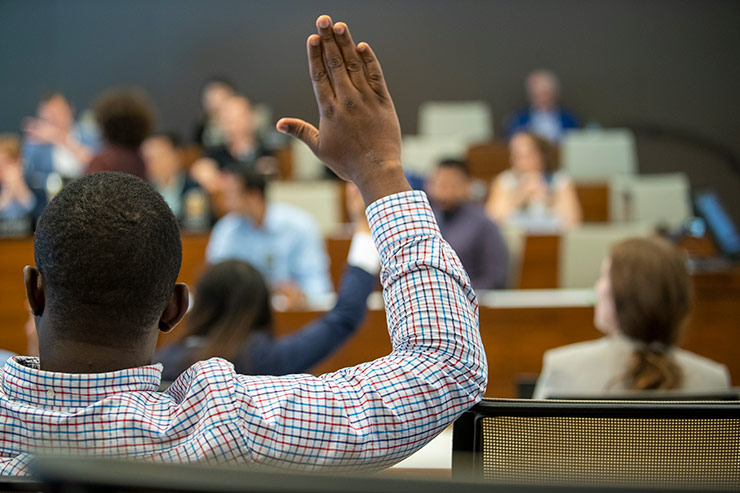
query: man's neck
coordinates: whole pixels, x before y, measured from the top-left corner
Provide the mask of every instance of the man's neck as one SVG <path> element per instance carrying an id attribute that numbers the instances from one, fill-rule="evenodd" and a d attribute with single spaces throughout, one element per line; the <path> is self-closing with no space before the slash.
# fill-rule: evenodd
<path id="1" fill-rule="evenodd" d="M 148 341 L 139 343 L 137 347 L 124 347 L 106 346 L 92 343 L 62 339 L 53 336 L 49 342 L 42 337 L 39 342 L 40 364 L 40 369 L 46 371 L 78 374 L 83 373 L 103 373 L 150 365 L 156 341 Z"/>
<path id="2" fill-rule="evenodd" d="M 243 211 L 242 214 L 247 217 L 249 217 L 256 227 L 263 227 L 266 218 L 267 210 L 267 205 L 266 201 L 264 201 L 247 210 Z"/>

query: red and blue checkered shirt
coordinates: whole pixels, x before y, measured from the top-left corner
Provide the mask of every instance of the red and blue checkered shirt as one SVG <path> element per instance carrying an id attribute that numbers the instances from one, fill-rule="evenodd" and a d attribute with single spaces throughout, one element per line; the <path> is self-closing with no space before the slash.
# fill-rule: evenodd
<path id="1" fill-rule="evenodd" d="M 195 364 L 179 377 L 166 392 L 158 393 L 162 366 L 154 365 L 100 374 L 67 374 L 40 370 L 37 358 L 13 357 L 0 372 L 0 475 L 24 475 L 31 454 L 42 453 L 107 456 L 157 462 L 184 462 L 207 461 L 223 464 L 258 464 L 298 469 L 378 469 L 391 465 L 415 452 L 482 397 L 487 383 L 487 365 L 479 334 L 477 300 L 457 256 L 441 237 L 423 192 L 408 192 L 387 197 L 372 204 L 366 211 L 383 266 L 381 275 L 393 353 L 384 358 L 316 377 L 306 374 L 281 377 L 238 375 L 229 362 L 216 358 Z"/>

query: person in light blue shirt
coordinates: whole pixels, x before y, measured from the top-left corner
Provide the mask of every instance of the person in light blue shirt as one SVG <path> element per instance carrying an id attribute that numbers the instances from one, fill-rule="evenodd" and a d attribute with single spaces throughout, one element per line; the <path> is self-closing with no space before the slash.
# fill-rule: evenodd
<path id="1" fill-rule="evenodd" d="M 236 168 L 225 175 L 224 197 L 229 213 L 217 222 L 212 231 L 206 253 L 207 261 L 213 263 L 228 259 L 239 259 L 250 263 L 260 271 L 277 293 L 285 296 L 287 307 L 298 307 L 305 301 L 312 302 L 333 290 L 329 275 L 329 261 L 317 223 L 310 214 L 301 209 L 283 203 L 268 203 L 265 196 L 266 180 L 263 176 L 249 169 Z"/>

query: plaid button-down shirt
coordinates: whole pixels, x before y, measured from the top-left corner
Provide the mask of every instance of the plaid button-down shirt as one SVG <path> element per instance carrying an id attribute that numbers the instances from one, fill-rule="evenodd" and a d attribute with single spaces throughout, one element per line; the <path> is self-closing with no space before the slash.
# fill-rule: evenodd
<path id="1" fill-rule="evenodd" d="M 382 280 L 393 353 L 384 358 L 316 377 L 304 374 L 281 377 L 237 375 L 229 362 L 216 358 L 193 365 L 164 392 L 159 394 L 161 367 L 154 365 L 100 374 L 70 374 L 42 371 L 37 358 L 13 357 L 0 373 L 0 475 L 24 475 L 31 454 L 43 452 L 94 455 L 164 462 L 210 461 L 231 464 L 255 463 L 288 468 L 376 469 L 391 465 L 418 450 L 459 415 L 482 397 L 487 381 L 487 366 L 479 334 L 477 301 L 457 256 L 441 237 L 423 192 L 409 192 L 380 199 L 366 210 L 383 266 Z"/>

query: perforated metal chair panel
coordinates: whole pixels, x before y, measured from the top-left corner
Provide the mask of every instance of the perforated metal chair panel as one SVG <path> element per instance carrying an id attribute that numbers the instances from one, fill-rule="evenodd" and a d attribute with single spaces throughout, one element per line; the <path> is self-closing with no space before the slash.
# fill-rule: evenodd
<path id="1" fill-rule="evenodd" d="M 477 478 L 497 483 L 664 488 L 718 489 L 740 491 L 740 403 L 731 401 L 660 402 L 654 401 L 551 401 L 496 399 L 485 399 L 456 420 L 453 430 L 453 478 Z"/>
<path id="2" fill-rule="evenodd" d="M 729 488 L 740 487 L 740 424 L 739 420 L 674 419 L 670 420 L 566 417 L 489 417 L 482 419 L 483 447 L 483 476 L 487 479 L 506 482 L 631 485 L 700 487 L 710 485 Z"/>

